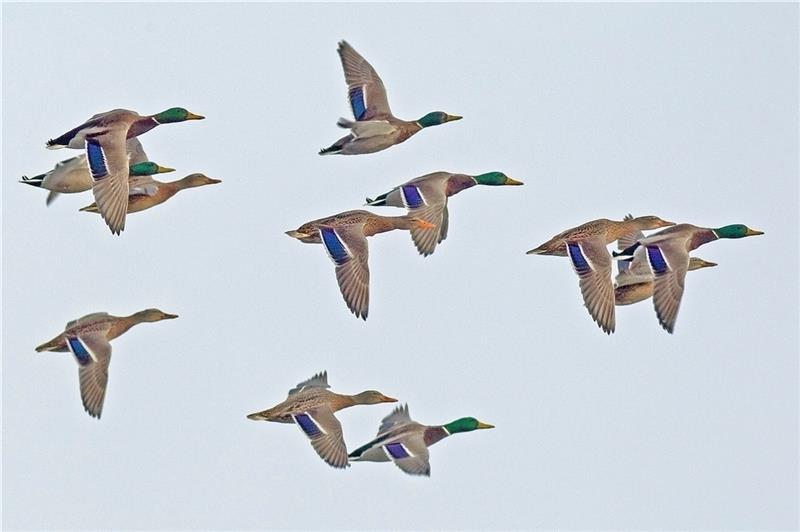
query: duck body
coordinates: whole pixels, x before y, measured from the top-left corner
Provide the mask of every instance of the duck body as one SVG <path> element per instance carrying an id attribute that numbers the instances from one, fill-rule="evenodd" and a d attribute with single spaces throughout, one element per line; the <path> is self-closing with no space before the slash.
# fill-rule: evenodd
<path id="1" fill-rule="evenodd" d="M 394 188 L 388 192 L 380 195 L 373 200 L 368 198 L 367 206 L 391 206 L 409 209 L 409 213 L 434 225 L 434 230 L 411 229 L 412 240 L 421 255 L 427 256 L 433 253 L 437 245 L 446 239 L 449 226 L 448 198 L 477 185 L 522 185 L 523 183 L 510 178 L 501 172 L 491 172 L 474 176 L 441 171 L 420 176 Z"/>
<path id="2" fill-rule="evenodd" d="M 430 476 L 429 447 L 451 435 L 460 432 L 468 432 L 473 430 L 493 428 L 493 426 L 479 421 L 474 418 L 461 418 L 445 425 L 429 426 L 418 423 L 410 418 L 407 405 L 398 407 L 388 416 L 383 419 L 376 438 L 352 452 L 349 456 L 352 461 L 385 462 L 392 461 L 405 473 L 413 475 Z"/>
<path id="3" fill-rule="evenodd" d="M 579 285 L 585 305 L 591 317 L 605 333 L 610 334 L 615 331 L 615 302 L 613 286 L 611 280 L 612 258 L 607 249 L 607 245 L 633 232 L 674 225 L 655 216 L 644 216 L 635 218 L 629 217 L 621 221 L 606 219 L 594 220 L 562 232 L 527 253 L 542 255 L 568 256 L 579 279 Z"/>
<path id="4" fill-rule="evenodd" d="M 348 87 L 348 97 L 355 120 L 340 119 L 337 123 L 340 127 L 351 130 L 349 134 L 341 138 L 328 148 L 320 150 L 319 155 L 335 154 L 352 155 L 374 153 L 404 142 L 423 128 L 458 120 L 462 117 L 440 112 L 432 112 L 415 121 L 407 121 L 396 118 L 391 112 L 383 82 L 373 67 L 346 42 L 339 42 L 338 50 Z"/>
<path id="5" fill-rule="evenodd" d="M 327 381 L 327 372 L 322 372 L 307 380 L 300 383 L 290 391 L 286 400 L 271 408 L 248 415 L 248 419 L 268 421 L 280 423 L 295 423 L 310 440 L 312 446 L 321 458 L 330 465 L 337 468 L 346 468 L 349 464 L 341 425 L 333 414 L 339 410 L 360 404 L 375 404 L 383 402 L 393 402 L 397 400 L 373 390 L 366 391 L 355 395 L 342 395 L 330 391 Z"/>
<path id="6" fill-rule="evenodd" d="M 92 181 L 92 188 L 99 211 L 112 233 L 119 234 L 124 229 L 128 198 L 129 161 L 126 146 L 127 140 L 138 136 L 163 123 L 202 119 L 202 116 L 195 115 L 182 108 L 172 108 L 160 113 L 144 116 L 129 110 L 119 109 L 97 114 L 82 124 L 47 142 L 48 149 L 70 148 L 86 150 L 87 163 Z"/>
<path id="7" fill-rule="evenodd" d="M 182 190 L 221 182 L 221 180 L 211 178 L 199 173 L 195 173 L 178 180 L 170 182 L 160 182 L 148 176 L 129 179 L 129 192 L 127 214 L 143 211 L 165 202 Z M 80 211 L 98 213 L 98 206 L 94 203 L 80 209 Z"/>
<path id="8" fill-rule="evenodd" d="M 686 271 L 690 269 L 691 260 L 689 253 L 703 245 L 719 239 L 735 239 L 763 234 L 763 232 L 751 229 L 741 223 L 715 228 L 706 228 L 688 224 L 679 224 L 639 239 L 615 256 L 626 257 L 635 265 L 648 264 L 653 276 L 653 303 L 659 323 L 667 332 L 673 333 L 684 289 Z"/>
<path id="9" fill-rule="evenodd" d="M 369 305 L 369 278 L 367 237 L 396 229 L 409 230 L 413 228 L 422 228 L 433 229 L 433 225 L 423 220 L 409 216 L 390 217 L 377 215 L 368 211 L 353 210 L 305 223 L 296 230 L 287 231 L 286 234 L 305 243 L 322 243 L 334 264 L 338 283 L 344 299 L 349 309 L 355 316 L 367 320 Z"/>
<path id="10" fill-rule="evenodd" d="M 30 178 L 23 176 L 21 182 L 51 191 L 47 197 L 46 204 L 50 205 L 60 193 L 78 193 L 87 191 L 92 189 L 94 182 L 87 161 L 86 153 L 57 163 L 53 169 L 47 172 Z M 126 149 L 129 156 L 129 167 L 149 160 L 139 140 L 135 138 L 126 140 Z"/>
<path id="11" fill-rule="evenodd" d="M 156 309 L 149 309 L 127 316 L 114 316 L 104 312 L 92 313 L 67 323 L 64 331 L 48 341 L 36 347 L 37 352 L 49 351 L 56 352 L 72 352 L 79 366 L 79 380 L 82 399 L 85 410 L 93 417 L 100 418 L 103 406 L 107 384 L 111 350 L 110 341 L 123 334 L 136 324 L 177 318 L 177 315 L 168 314 Z"/>

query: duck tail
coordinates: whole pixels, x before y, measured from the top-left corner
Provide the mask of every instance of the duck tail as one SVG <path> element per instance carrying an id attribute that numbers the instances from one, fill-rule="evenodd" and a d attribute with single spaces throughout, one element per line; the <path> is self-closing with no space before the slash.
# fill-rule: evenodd
<path id="1" fill-rule="evenodd" d="M 22 183 L 37 187 L 41 187 L 46 174 L 42 174 L 32 177 L 23 176 L 19 182 Z"/>
<path id="2" fill-rule="evenodd" d="M 36 352 L 51 351 L 58 349 L 62 344 L 62 336 L 60 335 L 36 347 L 35 350 Z"/>
<path id="3" fill-rule="evenodd" d="M 389 193 L 385 193 L 378 196 L 374 199 L 366 198 L 366 206 L 386 206 L 386 199 Z"/>
<path id="4" fill-rule="evenodd" d="M 641 245 L 638 241 L 632 245 L 619 252 L 612 251 L 612 257 L 618 260 L 632 260 L 635 250 Z"/>
<path id="5" fill-rule="evenodd" d="M 342 153 L 341 152 L 346 140 L 348 137 L 339 140 L 327 148 L 322 149 L 318 152 L 320 156 L 321 155 L 336 154 Z"/>

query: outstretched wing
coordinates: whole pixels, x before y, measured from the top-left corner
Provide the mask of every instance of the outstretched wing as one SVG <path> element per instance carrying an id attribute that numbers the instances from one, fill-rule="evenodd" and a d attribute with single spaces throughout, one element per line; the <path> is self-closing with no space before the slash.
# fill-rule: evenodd
<path id="1" fill-rule="evenodd" d="M 654 307 L 660 324 L 669 334 L 673 332 L 684 289 L 684 283 L 689 261 L 689 255 L 683 242 L 666 240 L 658 243 L 646 245 L 647 258 L 655 277 L 653 297 Z"/>
<path id="2" fill-rule="evenodd" d="M 302 413 L 292 415 L 295 422 L 310 440 L 312 446 L 320 457 L 331 466 L 339 468 L 346 468 L 349 464 L 346 447 L 343 437 L 341 424 L 328 406 L 321 406 Z"/>
<path id="3" fill-rule="evenodd" d="M 412 422 L 407 404 L 398 406 L 387 416 L 382 419 L 381 424 L 378 430 L 378 436 L 387 432 L 399 426 Z"/>
<path id="4" fill-rule="evenodd" d="M 388 118 L 392 116 L 389 106 L 385 88 L 382 81 L 373 67 L 345 41 L 340 41 L 338 50 L 344 71 L 346 82 L 348 86 L 348 96 L 354 116 L 357 121 L 363 121 Z"/>
<path id="5" fill-rule="evenodd" d="M 106 329 L 94 331 L 76 336 L 67 335 L 67 344 L 69 349 L 75 357 L 79 365 L 79 381 L 82 400 L 85 410 L 93 417 L 100 418 L 104 402 L 108 379 L 108 370 L 111 353 L 111 346 L 106 337 L 107 327 Z"/>
<path id="6" fill-rule="evenodd" d="M 321 388 L 325 389 L 330 388 L 327 381 L 327 371 L 323 371 L 304 381 L 299 383 L 287 393 L 290 396 L 303 390 L 309 388 Z"/>
<path id="7" fill-rule="evenodd" d="M 392 461 L 403 471 L 408 474 L 430 476 L 429 451 L 424 441 L 424 437 L 422 433 L 415 433 L 406 436 L 399 440 L 387 443 L 382 445 L 383 450 Z"/>
<path id="8" fill-rule="evenodd" d="M 129 158 L 126 148 L 127 127 L 116 127 L 95 136 L 87 136 L 85 145 L 90 172 L 93 180 L 93 192 L 99 212 L 113 233 L 118 234 L 124 229 L 128 203 Z"/>
<path id="9" fill-rule="evenodd" d="M 579 284 L 585 304 L 591 316 L 604 332 L 609 334 L 615 330 L 614 292 L 611 280 L 611 257 L 608 252 L 604 239 L 597 237 L 586 239 L 566 242 L 567 253 L 579 278 Z"/>
<path id="10" fill-rule="evenodd" d="M 331 227 L 323 226 L 319 228 L 321 240 L 336 268 L 336 274 L 341 293 L 348 307 L 356 316 L 366 320 L 368 314 L 369 294 L 368 245 L 363 232 L 363 223 L 338 227 Z"/>
<path id="11" fill-rule="evenodd" d="M 442 241 L 442 229 L 445 224 L 445 215 L 447 204 L 446 187 L 446 181 L 425 181 L 417 183 L 410 183 L 397 187 L 406 208 L 410 209 L 410 215 L 433 224 L 436 228 L 423 228 L 413 227 L 410 231 L 412 239 L 419 253 L 425 257 L 433 253 L 437 244 Z"/>
<path id="12" fill-rule="evenodd" d="M 126 149 L 130 157 L 129 164 L 130 166 L 149 161 L 140 141 L 139 141 L 137 137 L 132 137 L 127 140 L 126 145 Z"/>

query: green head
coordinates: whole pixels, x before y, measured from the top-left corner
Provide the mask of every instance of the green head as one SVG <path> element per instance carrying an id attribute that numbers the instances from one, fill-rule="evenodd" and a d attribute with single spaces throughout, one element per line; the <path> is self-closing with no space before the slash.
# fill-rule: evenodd
<path id="1" fill-rule="evenodd" d="M 442 426 L 451 434 L 462 432 L 467 432 L 479 429 L 487 429 L 494 428 L 494 426 L 489 424 L 483 423 L 472 417 L 464 417 Z"/>
<path id="2" fill-rule="evenodd" d="M 166 110 L 152 116 L 159 124 L 181 122 L 189 120 L 201 120 L 205 118 L 204 116 L 194 114 L 183 108 L 175 107 Z"/>
<path id="3" fill-rule="evenodd" d="M 734 224 L 721 227 L 713 230 L 717 237 L 721 239 L 723 238 L 730 239 L 743 238 L 743 237 L 760 235 L 764 234 L 763 232 L 751 229 L 744 225 L 740 224 Z"/>
<path id="4" fill-rule="evenodd" d="M 462 116 L 452 115 L 442 112 L 430 112 L 418 120 L 417 122 L 422 128 L 439 125 L 444 123 L 461 119 Z"/>
<path id="5" fill-rule="evenodd" d="M 146 176 L 176 171 L 174 169 L 160 166 L 156 163 L 150 161 L 146 161 L 130 166 L 129 173 L 132 176 Z"/>
<path id="6" fill-rule="evenodd" d="M 493 186 L 506 185 L 522 185 L 525 183 L 510 178 L 501 172 L 490 172 L 478 175 L 473 177 L 478 185 L 489 185 Z"/>

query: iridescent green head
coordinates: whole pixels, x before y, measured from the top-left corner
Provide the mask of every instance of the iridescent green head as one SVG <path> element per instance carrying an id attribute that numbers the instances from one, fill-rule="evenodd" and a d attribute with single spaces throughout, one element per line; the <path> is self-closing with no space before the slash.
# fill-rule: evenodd
<path id="1" fill-rule="evenodd" d="M 490 172 L 474 176 L 473 177 L 477 184 L 484 185 L 498 186 L 501 185 L 523 185 L 523 182 L 512 179 L 501 172 Z"/>
<path id="2" fill-rule="evenodd" d="M 130 166 L 129 173 L 132 176 L 146 176 L 176 171 L 174 169 L 160 166 L 156 163 L 150 161 L 146 161 Z"/>
<path id="3" fill-rule="evenodd" d="M 744 225 L 740 224 L 734 224 L 721 227 L 713 230 L 718 238 L 733 239 L 759 235 L 765 234 L 763 232 L 751 229 Z"/>
<path id="4" fill-rule="evenodd" d="M 442 112 L 430 112 L 418 120 L 417 122 L 422 128 L 439 125 L 444 123 L 461 119 L 462 116 L 452 115 Z"/>
<path id="5" fill-rule="evenodd" d="M 464 417 L 442 426 L 451 434 L 454 434 L 460 432 L 467 432 L 479 429 L 487 429 L 494 428 L 494 426 L 489 424 L 483 423 L 472 417 Z"/>
<path id="6" fill-rule="evenodd" d="M 181 122 L 189 120 L 201 120 L 205 118 L 204 116 L 194 114 L 185 109 L 186 108 L 174 107 L 166 110 L 152 116 L 159 124 Z"/>

